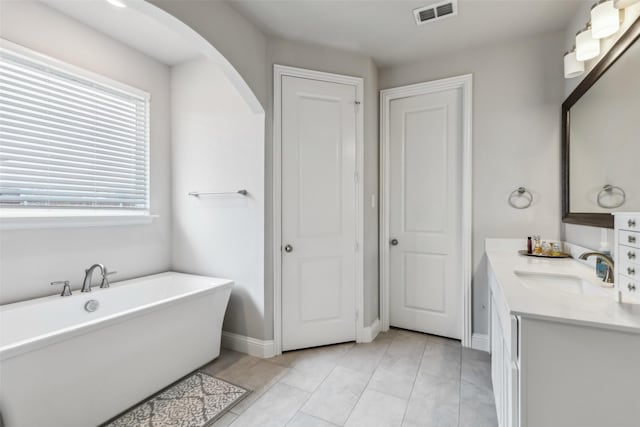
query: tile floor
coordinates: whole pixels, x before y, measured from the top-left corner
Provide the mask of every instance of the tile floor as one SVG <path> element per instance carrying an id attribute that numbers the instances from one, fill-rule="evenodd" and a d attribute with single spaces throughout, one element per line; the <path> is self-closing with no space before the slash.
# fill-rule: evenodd
<path id="1" fill-rule="evenodd" d="M 260 359 L 223 349 L 220 357 L 202 369 L 220 378 L 251 389 L 252 393 L 214 424 L 215 427 L 282 426 L 329 427 L 333 426 L 400 427 L 497 426 L 490 376 L 490 356 L 486 353 L 463 348 L 458 341 L 407 331 L 394 329 L 379 335 L 374 342 L 366 344 L 343 344 L 286 353 L 271 359 Z"/>

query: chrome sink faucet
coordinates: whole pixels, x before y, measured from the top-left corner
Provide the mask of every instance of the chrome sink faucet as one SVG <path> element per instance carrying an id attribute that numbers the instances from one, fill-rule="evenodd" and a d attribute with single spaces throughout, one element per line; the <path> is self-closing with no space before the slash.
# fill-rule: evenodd
<path id="1" fill-rule="evenodd" d="M 108 272 L 107 268 L 102 264 L 93 264 L 89 269 L 85 270 L 85 275 L 81 292 L 91 292 L 92 280 L 93 273 L 96 268 L 100 269 L 102 277 L 100 288 L 108 288 L 109 286 L 108 276 L 117 272 Z"/>
<path id="2" fill-rule="evenodd" d="M 585 252 L 579 256 L 579 260 L 587 260 L 591 256 L 595 256 L 601 259 L 608 267 L 602 282 L 609 283 L 614 283 L 614 260 L 608 255 L 603 253 L 595 252 Z"/>

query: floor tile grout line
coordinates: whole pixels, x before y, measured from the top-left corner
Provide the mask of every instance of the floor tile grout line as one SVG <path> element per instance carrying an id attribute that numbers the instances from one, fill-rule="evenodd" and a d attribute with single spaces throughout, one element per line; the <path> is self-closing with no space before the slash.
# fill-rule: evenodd
<path id="1" fill-rule="evenodd" d="M 313 392 L 309 393 L 309 397 L 305 400 L 297 411 L 297 412 L 301 412 L 307 415 L 315 417 L 334 425 L 334 423 L 319 416 L 314 415 L 306 413 L 302 409 L 316 391 L 320 389 L 327 379 L 335 370 L 339 365 L 341 361 L 345 358 L 347 354 L 351 352 L 355 345 L 353 345 L 342 355 L 338 359 L 329 373 L 325 377 L 318 385 Z M 295 416 L 286 423 L 289 424 L 294 417 L 295 419 Z M 294 385 L 290 387 L 295 387 Z"/>
<path id="2" fill-rule="evenodd" d="M 280 380 L 289 369 L 290 368 L 284 368 L 287 370 L 278 375 L 276 380 L 264 390 L 264 392 L 259 395 L 254 402 L 251 402 L 247 408 L 243 412 L 239 414 L 233 412 L 233 407 L 228 411 L 234 414 L 238 416 L 236 418 L 230 425 L 230 427 L 246 412 L 254 405 L 260 400 L 261 400 L 268 391 L 272 389 L 275 385 L 280 383 Z M 250 391 L 253 392 L 253 390 Z"/>
<path id="3" fill-rule="evenodd" d="M 297 389 L 308 393 L 309 395 L 299 407 L 291 418 L 286 422 L 285 426 L 289 425 L 294 419 L 296 414 L 300 412 L 304 413 L 306 415 L 315 417 L 333 424 L 329 421 L 321 417 L 318 417 L 314 415 L 305 413 L 302 409 L 305 405 L 311 398 L 315 392 L 319 389 L 329 376 L 333 373 L 339 362 L 337 362 L 328 374 L 312 392 L 308 392 L 299 388 L 295 386 L 284 383 L 281 383 Z M 294 365 L 288 369 L 294 369 Z M 282 378 L 278 380 L 279 384 L 284 375 Z"/>
<path id="4" fill-rule="evenodd" d="M 369 376 L 367 382 L 360 393 L 359 392 L 358 398 L 351 409 L 345 421 L 342 425 L 346 425 L 353 412 L 357 405 L 360 401 L 365 390 L 366 390 L 382 359 L 387 352 L 390 345 L 389 343 L 385 349 L 383 354 L 378 361 L 378 362 Z M 391 343 L 397 338 L 395 337 L 391 339 Z M 345 368 L 348 369 L 350 368 Z"/>
<path id="5" fill-rule="evenodd" d="M 382 360 L 387 353 L 391 345 L 398 337 L 397 336 L 390 339 L 391 343 L 388 344 L 384 352 L 378 361 L 375 367 L 369 377 L 367 383 L 360 393 L 344 424 L 343 425 L 347 424 L 353 412 L 357 405 L 360 401 L 364 393 L 368 387 L 371 380 L 375 374 Z"/>
<path id="6" fill-rule="evenodd" d="M 288 384 L 282 383 L 306 392 L 312 394 L 317 390 L 318 390 L 328 377 L 332 374 L 335 369 L 339 364 L 343 358 L 345 358 L 348 353 L 355 347 L 355 342 L 350 348 L 337 358 L 337 360 L 334 364 L 333 368 L 331 370 L 322 380 L 315 388 L 311 393 L 298 387 Z M 290 371 L 295 369 L 295 365 L 293 365 L 288 368 Z M 295 370 L 298 372 L 305 373 L 301 370 Z M 281 377 L 284 378 L 284 375 Z M 277 382 L 281 382 L 280 380 Z M 309 415 L 311 414 L 306 414 Z"/>
<path id="7" fill-rule="evenodd" d="M 290 425 L 293 420 L 295 419 L 296 415 L 300 413 L 310 417 L 315 418 L 324 422 L 332 426 L 338 427 L 342 427 L 341 426 L 325 419 L 316 415 L 309 414 L 305 412 L 300 409 L 298 409 L 290 420 L 289 419 L 285 425 L 284 424 L 285 427 Z M 303 407 L 306 402 L 306 401 L 302 404 Z"/>
<path id="8" fill-rule="evenodd" d="M 411 391 L 407 400 L 407 405 L 403 414 L 402 420 L 401 422 L 401 426 L 403 425 L 406 418 L 406 415 L 409 408 L 409 404 L 412 396 L 419 373 L 423 363 L 424 363 L 424 355 L 426 351 L 426 347 L 428 343 L 428 340 L 425 340 L 425 345 L 422 352 L 420 356 L 420 362 L 417 369 L 411 389 Z"/>

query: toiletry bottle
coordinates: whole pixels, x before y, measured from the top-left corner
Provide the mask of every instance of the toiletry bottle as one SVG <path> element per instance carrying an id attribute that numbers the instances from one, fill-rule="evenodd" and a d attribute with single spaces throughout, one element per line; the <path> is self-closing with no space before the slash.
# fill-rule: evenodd
<path id="1" fill-rule="evenodd" d="M 609 267 L 604 263 L 599 256 L 596 261 L 596 274 L 598 278 L 604 279 Z M 611 254 L 608 242 L 602 241 L 601 240 L 600 245 L 599 252 L 610 256 Z"/>
<path id="2" fill-rule="evenodd" d="M 547 256 L 551 255 L 551 245 L 547 241 L 543 241 L 542 244 L 541 248 L 542 250 L 542 254 Z"/>
<path id="3" fill-rule="evenodd" d="M 554 256 L 560 256 L 561 252 L 561 247 L 559 242 L 553 242 L 552 245 L 551 255 Z"/>
<path id="4" fill-rule="evenodd" d="M 531 238 L 530 235 L 527 239 L 527 252 L 528 254 L 532 254 L 533 250 L 532 236 Z"/>
<path id="5" fill-rule="evenodd" d="M 539 255 L 542 253 L 542 249 L 539 235 L 535 235 L 534 237 L 534 241 L 533 254 L 535 255 Z"/>

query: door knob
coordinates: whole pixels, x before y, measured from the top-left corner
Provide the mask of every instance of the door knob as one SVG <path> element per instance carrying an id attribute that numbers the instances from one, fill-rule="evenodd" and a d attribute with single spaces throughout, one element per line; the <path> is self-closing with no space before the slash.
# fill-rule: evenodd
<path id="1" fill-rule="evenodd" d="M 293 251 L 293 247 L 289 244 L 285 245 L 284 248 L 285 252 L 290 253 Z"/>
<path id="2" fill-rule="evenodd" d="M 635 268 L 628 267 L 627 269 L 627 273 L 630 275 L 635 275 Z"/>
<path id="3" fill-rule="evenodd" d="M 397 246 L 399 242 L 398 240 L 394 238 L 394 240 L 393 238 L 390 242 L 392 246 Z"/>

